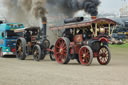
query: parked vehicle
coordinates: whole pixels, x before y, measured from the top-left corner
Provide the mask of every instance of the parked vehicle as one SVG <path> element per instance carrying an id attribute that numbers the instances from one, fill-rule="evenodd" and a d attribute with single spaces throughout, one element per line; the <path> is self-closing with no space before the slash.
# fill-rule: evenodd
<path id="1" fill-rule="evenodd" d="M 18 32 L 14 31 L 17 29 L 21 29 L 25 27 L 24 26 L 23 24 L 13 23 L 2 23 L 1 21 L 0 26 L 0 57 L 2 57 L 6 55 L 15 55 L 15 49 L 16 41 L 18 38 L 23 36 L 23 33 L 22 32 Z"/>

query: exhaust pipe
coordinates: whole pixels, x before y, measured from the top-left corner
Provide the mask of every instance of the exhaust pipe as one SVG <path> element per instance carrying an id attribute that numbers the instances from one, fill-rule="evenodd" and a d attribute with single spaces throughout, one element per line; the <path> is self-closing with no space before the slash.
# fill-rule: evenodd
<path id="1" fill-rule="evenodd" d="M 47 18 L 46 17 L 42 17 L 42 27 L 41 31 L 42 35 L 41 46 L 44 48 L 49 48 L 50 44 L 50 42 L 47 38 Z"/>
<path id="2" fill-rule="evenodd" d="M 91 16 L 91 19 L 94 20 L 98 17 L 95 16 Z"/>
<path id="3" fill-rule="evenodd" d="M 42 31 L 42 37 L 45 38 L 46 38 L 47 34 L 47 18 L 46 17 L 42 17 L 42 28 L 41 33 Z"/>

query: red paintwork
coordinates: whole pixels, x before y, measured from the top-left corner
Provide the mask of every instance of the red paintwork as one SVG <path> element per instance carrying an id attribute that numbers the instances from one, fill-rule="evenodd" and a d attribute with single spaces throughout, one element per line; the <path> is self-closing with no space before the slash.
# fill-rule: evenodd
<path id="1" fill-rule="evenodd" d="M 92 39 L 97 40 L 98 40 L 102 42 L 107 42 L 108 44 L 109 40 L 106 35 L 106 37 L 104 37 L 99 35 L 98 37 L 95 37 Z"/>
<path id="2" fill-rule="evenodd" d="M 73 54 L 73 48 L 71 46 L 70 50 L 70 54 Z"/>
<path id="3" fill-rule="evenodd" d="M 36 40 L 36 37 L 32 36 L 31 39 L 32 41 Z"/>
<path id="4" fill-rule="evenodd" d="M 71 42 L 70 45 L 70 49 L 71 47 L 70 52 L 72 55 L 73 53 L 73 48 L 75 50 L 75 54 L 79 54 L 79 49 L 81 48 L 81 44 L 76 44 L 78 43 Z"/>
<path id="5" fill-rule="evenodd" d="M 47 48 L 46 50 L 49 52 L 54 52 L 54 49 Z"/>
<path id="6" fill-rule="evenodd" d="M 15 48 L 11 48 L 11 52 L 15 52 L 17 50 Z"/>
<path id="7" fill-rule="evenodd" d="M 89 63 L 90 55 L 90 53 L 88 49 L 89 48 L 83 47 L 80 49 L 79 56 L 79 57 L 81 64 L 86 65 Z"/>
<path id="8" fill-rule="evenodd" d="M 67 49 L 65 41 L 61 38 L 59 39 L 58 39 L 55 45 L 55 49 L 56 48 L 54 52 L 56 59 L 57 62 L 61 64 L 62 64 L 66 61 L 67 53 L 68 55 L 67 51 L 68 47 Z"/>
<path id="9" fill-rule="evenodd" d="M 95 20 L 97 17 L 95 16 L 91 16 L 91 19 Z"/>
<path id="10" fill-rule="evenodd" d="M 102 37 L 98 39 L 100 40 L 99 41 L 103 42 L 107 42 L 108 44 L 109 40 L 107 38 L 103 37 Z"/>
<path id="11" fill-rule="evenodd" d="M 75 45 L 75 53 L 78 54 L 79 54 L 79 51 L 81 47 L 81 45 Z"/>
<path id="12" fill-rule="evenodd" d="M 94 52 L 93 55 L 94 57 L 98 57 L 99 55 L 99 53 L 98 52 Z"/>

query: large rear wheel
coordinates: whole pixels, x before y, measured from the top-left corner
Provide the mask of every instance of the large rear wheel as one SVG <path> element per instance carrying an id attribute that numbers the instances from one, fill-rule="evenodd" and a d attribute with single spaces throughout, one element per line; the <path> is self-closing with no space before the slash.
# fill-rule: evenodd
<path id="1" fill-rule="evenodd" d="M 16 57 L 21 60 L 25 60 L 26 56 L 26 40 L 23 38 L 21 38 L 17 40 L 16 45 Z"/>
<path id="2" fill-rule="evenodd" d="M 110 62 L 111 58 L 111 54 L 109 48 L 106 46 L 102 46 L 99 51 L 99 56 L 97 58 L 98 62 L 102 65 L 106 65 Z"/>
<path id="3" fill-rule="evenodd" d="M 84 46 L 80 48 L 79 55 L 79 59 L 81 64 L 83 65 L 87 65 L 87 66 L 91 64 L 93 59 L 93 53 L 90 47 L 88 46 Z"/>
<path id="4" fill-rule="evenodd" d="M 61 64 L 67 64 L 70 60 L 69 55 L 68 57 L 69 53 L 68 55 L 69 51 L 69 47 L 70 41 L 68 38 L 62 37 L 63 38 L 59 38 L 56 43 L 55 46 L 55 53 L 56 61 Z"/>

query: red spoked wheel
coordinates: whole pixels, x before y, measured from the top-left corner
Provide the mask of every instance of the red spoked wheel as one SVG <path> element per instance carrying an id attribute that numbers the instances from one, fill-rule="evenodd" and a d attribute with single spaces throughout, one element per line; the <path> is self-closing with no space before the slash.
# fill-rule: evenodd
<path id="1" fill-rule="evenodd" d="M 99 51 L 99 56 L 97 58 L 98 62 L 102 65 L 106 65 L 110 62 L 111 58 L 111 54 L 109 48 L 106 46 L 102 46 Z"/>
<path id="2" fill-rule="evenodd" d="M 83 65 L 87 65 L 87 66 L 91 64 L 93 59 L 93 53 L 90 47 L 88 46 L 84 46 L 80 48 L 79 55 L 79 59 L 81 64 Z"/>
<path id="3" fill-rule="evenodd" d="M 61 64 L 67 64 L 70 60 L 70 59 L 68 55 L 69 51 L 69 47 L 70 41 L 68 38 L 62 37 L 63 38 L 59 38 L 56 43 L 55 46 L 55 54 L 54 52 L 56 59 L 56 61 Z"/>

